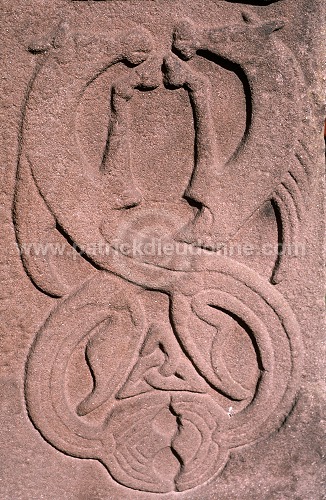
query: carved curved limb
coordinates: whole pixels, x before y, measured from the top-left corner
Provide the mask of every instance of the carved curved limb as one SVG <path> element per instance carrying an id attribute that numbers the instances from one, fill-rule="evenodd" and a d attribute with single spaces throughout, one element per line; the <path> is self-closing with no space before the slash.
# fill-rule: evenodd
<path id="1" fill-rule="evenodd" d="M 58 255 L 66 250 L 66 241 L 56 229 L 56 222 L 53 216 L 49 211 L 36 186 L 31 174 L 30 167 L 26 158 L 21 156 L 20 162 L 19 173 L 16 183 L 13 217 L 15 226 L 16 236 L 22 260 L 26 273 L 35 285 L 37 287 L 49 295 L 56 297 L 60 297 L 68 293 L 71 288 L 61 275 L 57 274 L 58 262 Z"/>
<path id="2" fill-rule="evenodd" d="M 188 91 L 193 109 L 195 125 L 195 155 L 196 159 L 194 171 L 195 176 L 198 169 L 206 171 L 210 175 L 219 174 L 224 166 L 219 153 L 216 137 L 214 121 L 212 115 L 212 101 L 210 81 L 208 77 L 195 71 L 186 63 L 172 55 L 164 58 L 165 84 L 177 88 L 184 88 Z"/>
<path id="3" fill-rule="evenodd" d="M 212 358 L 213 352 L 211 353 L 210 362 L 213 372 L 220 383 L 220 389 L 231 398 L 235 400 L 243 400 L 250 397 L 250 391 L 244 387 L 231 376 L 223 357 L 223 344 L 221 341 L 221 335 L 223 330 L 226 330 L 229 335 L 228 326 L 232 325 L 232 320 L 228 322 L 224 317 L 223 324 L 219 320 L 219 311 L 213 308 L 214 304 L 214 292 L 202 292 L 197 297 L 192 300 L 191 308 L 194 314 L 201 320 L 207 324 L 213 326 L 216 332 L 212 346 L 212 351 L 214 345 L 214 358 Z"/>
<path id="4" fill-rule="evenodd" d="M 157 88 L 160 84 L 161 80 L 160 71 L 160 62 L 157 57 L 152 57 L 139 67 L 133 70 L 130 74 L 114 83 L 112 87 L 111 106 L 111 120 L 107 144 L 101 168 L 103 185 L 105 192 L 108 192 L 113 209 L 130 208 L 137 205 L 141 202 L 142 196 L 140 192 L 135 186 L 132 175 L 130 153 L 130 117 L 129 102 L 132 98 L 136 90 L 151 90 Z"/>
<path id="5" fill-rule="evenodd" d="M 194 71 L 189 65 L 172 55 L 164 59 L 165 84 L 177 88 L 184 88 L 188 91 L 193 110 L 195 126 L 195 163 L 192 175 L 187 188 L 184 194 L 185 198 L 193 198 L 193 185 L 198 184 L 196 179 L 201 173 L 205 172 L 205 177 L 208 180 L 222 173 L 224 165 L 219 153 L 216 137 L 214 121 L 211 113 L 212 106 L 211 85 L 208 77 L 199 73 Z M 197 230 L 196 234 L 193 238 L 189 237 L 189 230 L 192 231 L 192 223 L 178 234 L 177 238 L 191 243 L 204 244 L 205 246 L 214 248 L 215 244 L 214 239 L 210 231 L 214 223 L 214 215 L 210 209 L 204 202 L 207 191 L 207 183 L 201 181 L 197 188 L 195 200 L 203 203 L 199 214 L 195 220 Z"/>
<path id="6" fill-rule="evenodd" d="M 66 393 L 65 379 L 69 361 L 72 354 L 79 344 L 91 336 L 88 346 L 88 360 L 96 379 L 94 389 L 79 407 L 79 414 L 86 414 L 112 398 L 112 394 L 118 389 L 125 375 L 125 371 L 134 360 L 135 353 L 142 342 L 145 331 L 143 312 L 140 304 L 128 289 L 119 287 L 112 276 L 103 276 L 88 282 L 53 310 L 43 327 L 39 332 L 29 354 L 26 371 L 25 397 L 29 415 L 41 434 L 56 447 L 64 452 L 77 457 L 103 459 L 113 451 L 114 445 L 106 426 L 102 424 L 95 426 L 78 417 L 76 409 L 72 407 Z M 128 341 L 125 355 L 121 359 L 121 347 L 118 348 L 122 331 Z M 121 320 L 121 328 L 112 327 L 112 316 L 119 316 Z M 120 355 L 111 355 L 115 348 Z"/>
<path id="7" fill-rule="evenodd" d="M 260 349 L 264 354 L 264 370 L 268 371 L 267 378 L 272 379 L 274 362 L 272 346 L 266 328 L 243 304 L 218 290 L 208 290 L 201 292 L 191 300 L 191 305 L 187 303 L 187 299 L 176 293 L 173 298 L 173 315 L 175 321 L 177 334 L 184 347 L 188 353 L 193 363 L 208 382 L 219 391 L 227 397 L 234 400 L 243 400 L 252 397 L 252 394 L 239 383 L 232 378 L 226 366 L 221 353 L 215 361 L 213 367 L 212 361 L 209 355 L 208 347 L 203 351 L 202 346 L 197 344 L 195 336 L 187 324 L 192 314 L 195 314 L 198 318 L 212 326 L 218 331 L 219 327 L 216 317 L 216 311 L 210 307 L 214 305 L 219 307 L 226 308 L 241 318 L 246 318 L 246 322 L 255 336 Z M 186 319 L 181 319 L 183 314 Z"/>
<path id="8" fill-rule="evenodd" d="M 214 28 L 197 27 L 191 21 L 184 21 L 175 28 L 173 48 L 187 60 L 198 52 L 203 58 L 208 51 L 214 57 L 228 60 L 237 68 L 247 94 L 246 97 L 251 109 L 246 132 L 238 148 L 224 166 L 221 175 L 219 169 L 196 166 L 187 194 L 191 198 L 202 205 L 204 209 L 189 226 L 183 237 L 184 241 L 209 248 L 213 246 L 218 249 L 237 233 L 270 196 L 281 182 L 287 172 L 289 160 L 294 159 L 301 123 L 300 118 L 302 113 L 301 94 L 303 78 L 302 73 L 291 52 L 273 34 L 284 25 L 281 20 L 264 22 L 244 16 L 244 23 Z M 205 233 L 202 229 L 206 206 L 213 216 L 211 226 Z M 273 115 L 278 125 L 273 125 Z M 273 109 L 272 118 L 269 109 Z M 205 189 L 209 184 L 210 190 Z"/>
<path id="9" fill-rule="evenodd" d="M 108 181 L 103 189 L 104 173 L 88 166 L 81 154 L 74 133 L 76 112 L 81 99 L 88 85 L 100 74 L 114 64 L 124 61 L 137 66 L 149 57 L 153 47 L 151 35 L 142 28 L 105 34 L 80 34 L 69 31 L 67 26 L 63 25 L 52 42 L 50 50 L 37 71 L 29 96 L 23 126 L 23 152 L 27 157 L 31 165 L 34 180 L 52 215 L 66 233 L 76 245 L 83 248 L 95 242 L 106 245 L 99 229 L 104 216 L 110 220 L 114 209 L 111 205 L 117 185 L 111 189 Z M 132 178 L 127 173 L 128 164 L 124 163 L 117 172 L 121 178 L 115 183 L 128 188 L 130 194 L 135 188 Z M 130 206 L 130 199 L 121 201 L 124 206 Z"/>
<path id="10" fill-rule="evenodd" d="M 256 340 L 262 363 L 261 374 L 257 381 L 257 387 L 252 392 L 253 398 L 245 407 L 232 415 L 227 426 L 216 430 L 216 440 L 230 447 L 236 447 L 253 441 L 277 427 L 290 409 L 294 398 L 302 366 L 302 345 L 299 328 L 294 315 L 282 296 L 271 285 L 256 276 L 253 280 L 248 269 L 233 262 L 228 268 L 228 259 L 224 258 L 221 261 L 222 267 L 214 289 L 212 289 L 212 274 L 202 274 L 202 283 L 190 287 L 189 281 L 182 294 L 182 278 L 172 297 L 172 320 L 178 338 L 202 375 L 219 390 L 223 390 L 223 386 L 209 365 L 209 357 L 203 348 L 203 343 L 196 342 L 196 334 L 191 334 L 192 324 L 191 303 L 198 293 L 204 295 L 206 302 L 231 313 L 243 320 L 248 325 Z M 230 288 L 234 293 L 230 296 Z M 208 269 L 213 270 L 211 265 Z"/>

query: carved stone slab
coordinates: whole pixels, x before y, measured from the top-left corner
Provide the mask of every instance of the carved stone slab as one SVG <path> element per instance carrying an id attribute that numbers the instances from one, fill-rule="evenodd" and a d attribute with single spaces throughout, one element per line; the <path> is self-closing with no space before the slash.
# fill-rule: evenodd
<path id="1" fill-rule="evenodd" d="M 3 111 L 2 186 L 1 326 L 1 499 L 181 499 L 276 499 L 319 500 L 324 498 L 325 420 L 322 248 L 324 239 L 321 176 L 323 165 L 323 108 L 321 63 L 323 2 L 306 0 L 232 1 L 139 0 L 111 1 L 55 0 L 51 2 L 17 0 L 3 6 L 3 61 L 2 86 Z"/>

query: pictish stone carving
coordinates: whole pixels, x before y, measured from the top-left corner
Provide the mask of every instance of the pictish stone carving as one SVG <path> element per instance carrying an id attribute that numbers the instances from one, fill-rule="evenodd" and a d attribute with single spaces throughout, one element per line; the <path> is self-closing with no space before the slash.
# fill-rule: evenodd
<path id="1" fill-rule="evenodd" d="M 311 161 L 302 134 L 304 84 L 301 69 L 290 49 L 278 37 L 286 20 L 264 21 L 245 12 L 240 22 L 202 27 L 188 19 L 177 21 L 170 34 L 171 50 L 163 53 L 155 41 L 155 35 L 142 27 L 106 33 L 81 33 L 63 22 L 49 38 L 31 44 L 29 49 L 38 59 L 23 111 L 20 154 L 13 213 L 17 239 L 22 248 L 26 242 L 66 244 L 93 269 L 79 284 L 65 279 L 57 256 L 37 252 L 21 253 L 25 270 L 36 287 L 59 301 L 35 337 L 26 365 L 25 398 L 29 417 L 47 442 L 64 453 L 74 457 L 99 460 L 117 482 L 131 489 L 156 493 L 179 492 L 200 486 L 223 470 L 233 450 L 269 435 L 282 424 L 293 404 L 302 368 L 303 352 L 299 325 L 285 298 L 275 286 L 287 273 L 288 259 L 280 253 L 269 278 L 219 252 L 269 200 L 274 203 L 283 245 L 296 242 L 311 181 Z M 133 173 L 130 137 L 133 99 L 161 88 L 173 93 L 181 89 L 187 94 L 193 113 L 194 141 L 193 169 L 184 196 L 192 208 L 191 216 L 179 216 L 169 199 L 148 205 Z M 212 103 L 214 98 L 211 79 L 191 64 L 197 57 L 212 61 L 217 66 L 226 61 L 242 82 L 247 111 L 245 132 L 232 156 L 226 160 L 220 153 L 215 128 Z M 76 131 L 77 113 L 86 92 L 95 80 L 113 68 L 123 68 L 121 74 L 114 73 L 108 96 L 110 111 L 106 144 L 99 165 L 90 164 L 82 151 Z M 158 236 L 165 246 L 161 253 L 141 251 Z M 272 106 L 274 118 L 266 123 L 266 115 Z"/>

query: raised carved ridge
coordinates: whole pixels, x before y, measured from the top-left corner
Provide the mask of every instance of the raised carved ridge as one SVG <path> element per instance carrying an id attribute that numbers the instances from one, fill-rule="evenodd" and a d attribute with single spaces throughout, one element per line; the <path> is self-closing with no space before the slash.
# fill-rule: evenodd
<path id="1" fill-rule="evenodd" d="M 184 464 L 166 484 L 162 478 L 159 483 L 153 469 L 156 455 L 163 450 L 161 440 L 157 448 L 155 433 L 151 436 L 150 423 L 164 408 L 169 409 L 196 426 L 200 435 L 204 431 L 201 426 L 213 425 L 205 438 L 206 451 L 196 450 L 202 458 L 195 463 L 199 478 L 213 475 L 225 462 L 229 450 L 256 440 L 278 426 L 291 407 L 302 363 L 301 345 L 298 326 L 293 314 L 280 294 L 247 268 L 222 259 L 215 262 L 214 285 L 212 289 L 212 275 L 203 271 L 193 280 L 194 286 L 189 290 L 188 276 L 182 277 L 172 285 L 170 292 L 172 325 L 181 348 L 167 327 L 151 326 L 147 333 L 143 308 L 133 285 L 122 285 L 120 280 L 109 275 L 95 278 L 69 297 L 55 309 L 38 335 L 28 360 L 26 383 L 26 399 L 30 415 L 34 423 L 47 440 L 63 451 L 75 456 L 102 460 L 115 479 L 130 487 L 150 491 L 181 490 L 194 487 L 197 480 Z M 196 344 L 196 335 L 190 330 L 193 314 L 201 321 L 219 331 L 219 311 L 225 311 L 241 319 L 252 332 L 259 355 L 256 381 L 250 390 L 246 390 L 231 377 L 220 354 L 222 347 L 220 338 L 208 331 L 204 349 Z M 84 342 L 86 358 L 94 376 L 94 386 L 89 395 L 72 408 L 65 390 L 70 359 L 79 342 Z M 164 449 L 169 448 L 165 476 L 173 465 L 173 452 L 183 448 L 182 439 L 185 424 L 181 423 L 177 434 L 166 438 Z M 104 406 L 108 409 L 113 406 L 113 412 L 100 423 L 93 425 L 79 418 Z M 137 446 L 141 443 L 146 461 L 142 463 L 142 473 L 138 474 L 130 446 Z M 130 436 L 120 432 L 125 429 L 119 408 L 134 421 L 133 412 L 137 415 L 135 429 L 129 427 Z M 194 405 L 203 404 L 200 423 L 192 416 L 186 399 L 190 397 Z M 215 417 L 210 425 L 203 413 L 208 408 Z M 121 359 L 121 332 L 124 336 L 123 344 L 129 339 Z M 212 468 L 207 476 L 206 461 L 220 466 Z M 154 413 L 148 413 L 147 397 L 151 407 L 156 400 Z M 214 350 L 217 354 L 212 359 L 210 344 L 216 343 Z M 235 408 L 231 419 L 226 408 L 231 406 Z M 187 419 L 180 409 L 186 404 Z M 268 328 L 261 317 L 268 318 Z M 183 352 L 190 357 L 183 360 Z M 136 362 L 138 349 L 141 357 Z M 157 355 L 157 348 L 163 356 Z"/>
<path id="2" fill-rule="evenodd" d="M 62 297 L 37 335 L 27 360 L 25 394 L 29 417 L 47 441 L 67 455 L 101 460 L 115 480 L 129 488 L 159 493 L 188 490 L 204 483 L 224 468 L 230 451 L 266 436 L 281 424 L 293 404 L 302 366 L 302 346 L 299 326 L 286 300 L 267 279 L 242 264 L 215 252 L 191 253 L 161 261 L 124 254 L 119 244 L 131 236 L 126 229 L 141 226 L 153 209 L 143 208 L 143 195 L 133 176 L 129 137 L 132 99 L 139 93 L 163 87 L 170 90 L 185 89 L 193 110 L 195 133 L 194 169 L 184 196 L 197 208 L 196 216 L 181 226 L 171 215 L 172 234 L 168 236 L 173 244 L 182 242 L 186 249 L 221 247 L 229 241 L 269 199 L 280 213 L 282 242 L 295 242 L 304 216 L 311 176 L 309 153 L 300 136 L 300 98 L 303 86 L 301 71 L 291 51 L 277 38 L 284 21 L 263 22 L 244 13 L 241 23 L 211 28 L 199 27 L 187 19 L 174 28 L 172 50 L 163 57 L 155 47 L 152 35 L 142 28 L 108 34 L 78 34 L 63 23 L 48 39 L 35 42 L 29 49 L 40 58 L 27 97 L 22 128 L 22 149 L 19 162 L 13 215 L 18 243 L 68 243 L 76 248 L 85 248 L 84 256 L 96 275 L 90 279 L 87 272 L 78 287 L 61 276 L 59 262 L 54 255 L 22 254 L 23 266 L 37 288 L 54 297 Z M 194 57 L 204 57 L 216 63 L 227 59 L 240 74 L 247 96 L 247 128 L 238 147 L 226 162 L 218 152 L 211 105 L 213 98 L 210 80 L 187 62 Z M 110 90 L 110 120 L 105 148 L 99 165 L 90 165 L 81 152 L 74 132 L 77 111 L 86 90 L 96 78 L 117 64 L 124 65 L 127 73 L 113 80 Z M 272 124 L 268 130 L 269 139 L 262 147 L 259 140 L 266 112 L 272 101 L 280 107 L 274 110 L 283 138 L 277 145 Z M 146 300 L 153 304 L 164 297 L 170 303 L 159 319 L 146 310 Z M 288 261 L 280 255 L 271 280 L 277 284 L 286 272 Z M 249 376 L 237 368 L 240 354 L 229 346 L 238 339 Z M 110 254 L 87 250 L 93 242 L 110 249 Z M 79 384 L 73 379 L 74 364 L 84 373 Z M 283 158 L 290 153 L 292 164 L 290 171 Z"/>

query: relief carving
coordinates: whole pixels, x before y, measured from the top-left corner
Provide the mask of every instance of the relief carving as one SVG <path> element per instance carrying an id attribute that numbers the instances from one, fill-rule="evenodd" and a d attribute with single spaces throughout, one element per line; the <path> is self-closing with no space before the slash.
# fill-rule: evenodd
<path id="1" fill-rule="evenodd" d="M 63 23 L 48 40 L 33 43 L 29 48 L 39 59 L 28 93 L 21 133 L 22 148 L 18 168 L 14 210 L 14 220 L 19 246 L 27 242 L 65 242 L 75 248 L 84 248 L 83 258 L 92 269 L 79 284 L 63 278 L 56 255 L 21 254 L 25 270 L 35 285 L 46 294 L 60 298 L 36 336 L 27 361 L 25 393 L 29 417 L 45 439 L 62 452 L 75 457 L 100 460 L 115 480 L 128 488 L 157 493 L 189 490 L 204 483 L 223 470 L 231 451 L 265 437 L 281 425 L 293 405 L 300 378 L 303 357 L 299 325 L 285 298 L 274 286 L 286 275 L 288 261 L 280 254 L 270 279 L 218 252 L 253 216 L 270 199 L 280 213 L 282 243 L 295 242 L 303 216 L 311 178 L 309 153 L 301 138 L 303 77 L 292 52 L 278 39 L 284 20 L 264 22 L 245 13 L 239 24 L 200 28 L 187 19 L 177 24 L 172 34 L 172 51 L 162 55 L 150 32 L 141 27 L 125 32 L 78 34 Z M 181 224 L 168 201 L 157 211 L 147 204 L 135 179 L 130 148 L 131 104 L 138 92 L 145 93 L 161 88 L 186 91 L 193 111 L 195 144 L 193 171 L 184 195 L 197 212 Z M 241 79 L 247 102 L 247 126 L 242 140 L 226 162 L 219 151 L 212 111 L 213 94 L 210 79 L 191 65 L 191 58 L 203 57 L 218 65 L 226 59 Z M 90 164 L 81 149 L 76 132 L 76 114 L 87 88 L 101 75 L 116 66 L 125 68 L 119 77 L 114 76 L 108 94 L 110 113 L 106 145 L 99 165 Z M 186 251 L 181 255 L 136 257 L 121 248 L 136 237 L 140 238 L 146 225 L 162 234 L 162 227 L 170 226 L 165 238 L 172 246 L 179 245 Z M 280 140 L 275 137 L 275 123 L 265 121 L 272 102 Z M 110 252 L 89 252 L 94 243 Z M 291 171 L 283 159 L 292 156 Z"/>

